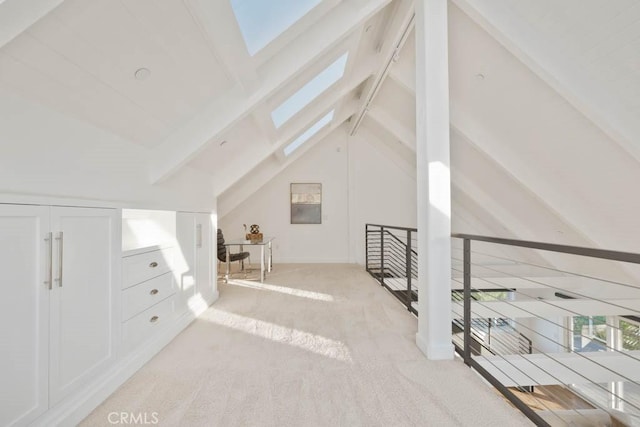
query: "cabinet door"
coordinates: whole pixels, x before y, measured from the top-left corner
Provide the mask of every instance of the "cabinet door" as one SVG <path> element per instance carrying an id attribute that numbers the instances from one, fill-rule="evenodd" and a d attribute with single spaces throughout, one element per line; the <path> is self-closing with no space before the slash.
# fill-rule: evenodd
<path id="1" fill-rule="evenodd" d="M 45 411 L 48 406 L 47 390 L 49 314 L 48 309 L 49 291 L 47 282 L 50 256 L 47 239 L 49 230 L 49 207 L 0 205 L 0 271 L 2 271 L 2 298 L 0 298 L 0 323 L 2 330 L 0 339 L 0 425 L 27 424 Z"/>
<path id="2" fill-rule="evenodd" d="M 214 254 L 213 249 L 212 218 L 210 214 L 201 214 L 196 214 L 196 279 L 197 291 L 204 300 L 208 306 L 212 303 L 216 293 L 216 283 L 213 279 L 214 275 L 213 270 L 214 263 L 213 258 Z"/>
<path id="3" fill-rule="evenodd" d="M 50 379 L 50 399 L 52 405 L 98 376 L 110 365 L 115 362 L 117 345 L 119 340 L 120 294 L 120 266 L 121 224 L 117 209 L 60 208 L 55 206 L 51 211 L 51 223 L 54 240 L 54 278 L 51 296 Z"/>
<path id="4" fill-rule="evenodd" d="M 173 272 L 178 282 L 177 315 L 183 314 L 189 309 L 193 310 L 195 291 L 195 254 L 196 238 L 195 233 L 196 227 L 194 213 L 178 212 L 176 216 L 176 232 L 178 245 L 175 256 Z"/>

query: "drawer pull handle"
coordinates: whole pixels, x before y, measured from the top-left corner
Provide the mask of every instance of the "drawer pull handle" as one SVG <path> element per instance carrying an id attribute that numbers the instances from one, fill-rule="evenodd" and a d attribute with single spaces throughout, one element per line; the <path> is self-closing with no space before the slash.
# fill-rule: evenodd
<path id="1" fill-rule="evenodd" d="M 150 295 L 154 295 L 158 294 L 159 290 L 158 292 L 158 289 L 154 289 L 150 291 Z"/>
<path id="2" fill-rule="evenodd" d="M 154 261 L 155 262 L 151 262 L 149 265 L 150 268 L 154 268 L 158 266 L 158 263 Z"/>
<path id="3" fill-rule="evenodd" d="M 159 317 L 157 316 L 153 316 L 152 318 L 151 316 L 150 322 L 153 323 L 157 321 L 158 321 Z"/>

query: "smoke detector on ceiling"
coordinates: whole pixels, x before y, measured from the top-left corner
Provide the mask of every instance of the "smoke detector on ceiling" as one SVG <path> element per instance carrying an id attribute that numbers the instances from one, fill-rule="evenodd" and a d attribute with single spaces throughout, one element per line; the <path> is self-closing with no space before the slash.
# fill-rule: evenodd
<path id="1" fill-rule="evenodd" d="M 137 80 L 142 80 L 146 79 L 150 76 L 151 72 L 149 69 L 145 68 L 139 68 L 139 69 L 135 71 L 134 75 Z"/>

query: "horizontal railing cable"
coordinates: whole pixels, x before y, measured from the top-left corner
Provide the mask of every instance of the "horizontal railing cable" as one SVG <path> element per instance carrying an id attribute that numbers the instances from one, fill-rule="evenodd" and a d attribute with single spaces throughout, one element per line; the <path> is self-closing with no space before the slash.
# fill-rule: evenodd
<path id="1" fill-rule="evenodd" d="M 502 373 L 506 378 L 510 380 L 515 384 L 518 382 L 509 374 L 502 369 L 495 363 L 490 359 L 485 359 L 488 363 L 492 365 L 496 370 Z M 557 414 L 541 399 L 536 396 L 532 396 L 538 401 L 538 403 L 542 406 L 548 411 L 557 417 L 563 422 L 565 421 Z M 536 386 L 540 386 L 540 384 L 525 372 L 514 366 L 520 372 L 531 380 L 532 385 Z M 550 425 L 537 414 L 533 413 L 534 417 L 540 418 L 536 424 L 541 425 Z M 511 391 L 507 390 L 511 395 L 507 394 L 505 395 L 509 398 L 513 396 L 515 399 L 519 399 L 513 395 Z M 456 345 L 456 351 L 460 354 L 462 354 L 462 349 Z M 502 356 L 498 355 L 509 364 L 513 366 L 508 360 Z M 508 399 L 515 403 L 512 399 Z M 498 385 L 494 383 L 493 385 Z M 502 387 L 506 389 L 503 385 Z"/>
<path id="2" fill-rule="evenodd" d="M 583 358 L 588 361 L 627 380 L 628 381 L 633 382 L 635 381 L 617 371 L 615 371 L 596 361 L 587 357 L 580 352 L 571 352 L 571 353 Z M 527 326 L 516 320 L 512 320 L 518 325 L 551 342 L 556 345 L 561 344 Z M 551 360 L 565 367 L 580 376 L 584 378 L 590 382 L 589 378 L 576 371 L 567 365 L 550 356 L 546 352 L 541 352 L 537 354 L 545 355 Z M 554 325 L 561 327 L 563 326 L 536 315 L 530 311 L 524 310 L 529 313 L 540 319 L 545 320 Z M 618 352 L 619 354 L 627 356 L 636 361 L 640 361 L 640 360 L 624 352 Z M 503 317 L 508 317 L 501 312 L 492 308 L 490 309 Z M 534 350 L 540 351 L 540 348 L 533 347 Z M 455 304 L 461 305 L 459 302 L 455 301 Z M 628 402 L 633 406 L 640 410 L 640 406 L 639 408 Z M 617 352 L 615 349 L 610 352 Z M 618 396 L 616 396 L 622 400 L 625 400 Z M 523 356 L 520 353 L 519 356 Z M 539 369 L 543 369 L 538 366 Z"/>
<path id="3" fill-rule="evenodd" d="M 496 255 L 490 254 L 476 250 L 472 253 L 492 257 L 500 260 L 512 262 L 516 264 L 534 267 L 554 272 L 566 274 L 572 277 L 581 277 L 600 282 L 621 286 L 638 290 L 638 287 L 630 284 L 604 278 L 592 276 L 580 273 L 572 272 L 557 268 L 545 266 L 533 263 Z M 462 260 L 456 259 L 458 261 Z"/>
<path id="4" fill-rule="evenodd" d="M 497 358 L 498 357 L 523 375 L 531 380 L 531 384 L 530 385 L 539 387 L 543 385 L 535 380 L 526 372 L 508 360 L 504 355 L 496 354 Z M 501 368 L 492 360 L 484 357 L 483 360 L 491 365 L 504 376 L 515 384 L 519 384 L 514 378 Z M 551 413 L 564 423 L 567 422 L 559 415 L 546 403 L 540 397 L 533 395 L 529 395 L 532 397 L 550 413 Z M 558 380 L 559 384 L 569 387 L 569 385 L 562 382 L 552 374 L 534 364 L 533 362 L 527 359 L 522 356 L 525 360 L 537 368 L 543 371 L 552 378 Z M 571 402 L 558 395 L 555 395 L 558 401 L 565 404 L 566 407 L 571 407 Z M 591 422 L 587 416 L 574 408 L 569 409 L 574 412 L 589 422 Z"/>
<path id="5" fill-rule="evenodd" d="M 574 295 L 582 296 L 587 299 L 602 302 L 608 305 L 624 309 L 635 313 L 640 314 L 640 309 L 624 306 L 616 303 L 612 303 L 606 300 L 602 300 L 586 295 L 577 292 L 573 290 L 568 290 L 564 288 L 556 286 L 527 277 L 521 276 L 512 276 L 510 277 L 543 286 L 547 288 L 553 289 L 564 292 L 568 292 Z M 505 274 L 506 272 L 478 264 L 473 263 L 470 265 L 496 272 Z M 483 280 L 491 283 L 495 283 L 483 277 L 476 277 L 477 280 Z M 529 296 L 537 300 L 537 297 L 527 294 L 521 291 L 516 291 L 524 295 Z M 464 271 L 452 268 L 455 272 L 462 272 Z M 564 310 L 571 311 L 566 309 Z M 563 309 L 562 307 L 558 307 Z"/>
<path id="6" fill-rule="evenodd" d="M 607 389 L 600 385 L 592 382 L 589 378 L 566 364 L 561 362 L 557 359 L 553 358 L 549 354 L 534 346 L 533 349 L 539 352 L 535 354 L 538 354 L 545 356 L 556 363 L 566 368 L 570 371 L 583 378 L 589 383 L 596 385 L 617 398 L 635 408 L 640 410 L 640 406 L 637 406 L 632 402 L 623 397 L 611 392 Z M 578 352 L 572 352 L 572 353 L 584 358 L 584 359 L 609 371 L 631 382 L 635 382 L 626 376 L 603 365 L 589 358 Z M 570 385 L 563 382 L 543 368 L 532 361 L 523 354 L 513 354 L 513 356 L 517 356 L 531 364 L 551 377 L 559 381 L 559 384 L 567 386 Z M 513 363 L 508 360 L 502 355 L 496 354 L 499 357 L 532 380 L 532 378 Z M 527 325 L 521 325 L 526 329 L 530 330 L 555 344 L 560 344 L 558 343 L 526 326 Z M 490 359 L 484 358 L 482 359 L 490 362 Z M 510 378 L 515 384 L 519 383 Z M 497 311 L 495 311 L 499 314 L 503 314 Z"/>
<path id="7" fill-rule="evenodd" d="M 531 311 L 514 304 L 513 301 L 503 300 L 499 301 L 512 306 L 519 310 L 532 315 L 532 317 L 542 320 L 553 326 L 555 326 L 566 331 L 574 332 L 574 336 L 579 336 L 585 338 L 592 338 L 583 334 L 575 335 L 574 331 L 562 324 L 554 322 Z M 603 343 L 603 347 L 609 351 L 618 353 L 636 361 L 640 362 L 640 358 L 635 357 L 627 352 L 609 346 Z M 583 314 L 568 309 L 562 308 L 564 310 L 578 316 L 583 316 Z M 487 282 L 494 286 L 503 286 L 484 278 L 480 279 Z M 527 326 L 524 327 L 547 339 L 550 339 L 539 332 L 535 331 Z M 538 300 L 536 301 L 557 307 L 553 304 L 551 304 L 546 300 Z M 487 307 L 492 311 L 502 315 L 502 313 L 492 307 Z M 474 292 L 483 293 L 481 289 L 474 288 Z M 458 283 L 463 283 L 459 280 L 452 277 L 452 280 Z M 483 301 L 478 301 L 474 301 L 482 306 Z M 621 330 L 621 328 L 611 325 L 612 328 Z M 517 321 L 513 320 L 515 323 L 519 323 Z M 458 301 L 454 301 L 457 303 L 460 305 Z M 506 318 L 510 316 L 502 316 Z M 485 302 L 492 302 L 490 301 L 484 301 Z"/>

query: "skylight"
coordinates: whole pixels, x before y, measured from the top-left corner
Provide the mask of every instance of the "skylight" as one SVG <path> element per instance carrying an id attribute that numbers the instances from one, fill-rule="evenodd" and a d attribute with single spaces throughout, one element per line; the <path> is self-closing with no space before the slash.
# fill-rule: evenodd
<path id="1" fill-rule="evenodd" d="M 253 56 L 316 6 L 322 0 L 280 0 L 276 1 L 262 0 L 229 0 L 249 52 Z"/>
<path id="2" fill-rule="evenodd" d="M 274 125 L 278 128 L 337 81 L 343 76 L 348 56 L 348 51 L 306 84 L 274 110 L 271 114 Z"/>
<path id="3" fill-rule="evenodd" d="M 333 110 L 319 120 L 312 126 L 300 135 L 292 142 L 284 148 L 284 152 L 285 156 L 288 156 L 314 135 L 327 124 L 333 119 L 334 111 Z"/>

